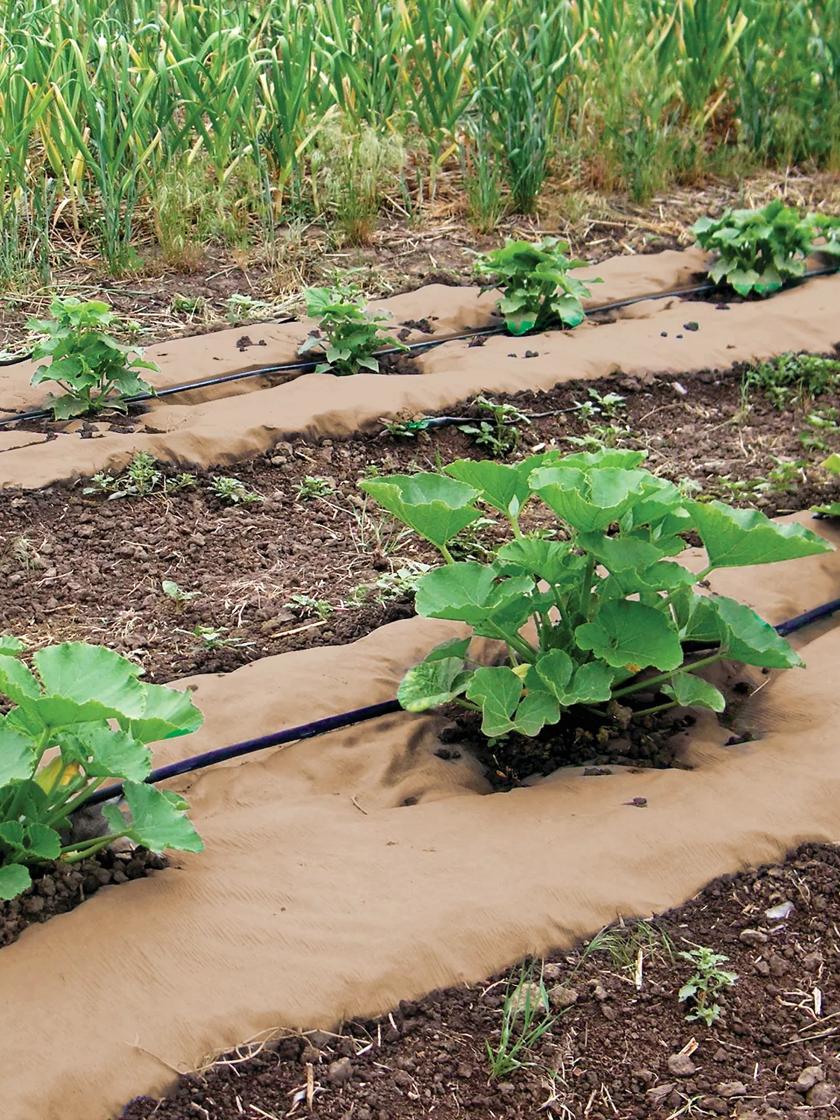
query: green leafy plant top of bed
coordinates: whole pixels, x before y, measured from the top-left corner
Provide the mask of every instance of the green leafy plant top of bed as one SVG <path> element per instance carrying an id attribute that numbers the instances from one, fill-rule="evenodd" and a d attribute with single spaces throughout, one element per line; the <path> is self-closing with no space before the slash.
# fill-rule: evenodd
<path id="1" fill-rule="evenodd" d="M 57 384 L 63 391 L 60 395 L 51 395 L 46 403 L 57 420 L 97 413 L 105 409 L 127 410 L 126 399 L 136 394 L 154 392 L 152 386 L 142 379 L 138 371 L 158 371 L 155 364 L 143 359 L 141 348 L 121 344 L 109 331 L 130 329 L 134 324 L 118 317 L 106 303 L 97 300 L 81 301 L 75 298 L 55 298 L 50 305 L 51 318 L 43 320 L 31 319 L 26 327 L 40 336 L 31 353 L 35 360 L 50 358 L 49 364 L 39 366 L 32 378 L 33 385 L 49 382 Z"/>
<path id="2" fill-rule="evenodd" d="M 676 486 L 644 469 L 642 452 L 606 449 L 564 456 L 553 450 L 510 465 L 489 461 L 458 460 L 439 473 L 388 476 L 359 484 L 384 508 L 440 550 L 444 563 L 421 577 L 416 592 L 416 611 L 423 616 L 465 623 L 473 635 L 445 642 L 405 675 L 398 694 L 404 708 L 417 712 L 453 702 L 481 713 L 483 734 L 495 738 L 514 731 L 532 737 L 576 705 L 605 705 L 638 692 L 658 690 L 666 699 L 656 707 L 699 706 L 722 712 L 726 702 L 719 690 L 695 673 L 700 668 L 723 658 L 773 668 L 799 666 L 799 656 L 756 611 L 730 598 L 697 593 L 697 585 L 714 569 L 774 562 L 831 550 L 824 539 L 796 524 L 776 524 L 758 511 L 738 510 L 717 501 L 700 503 L 686 498 Z M 450 547 L 460 531 L 488 515 L 509 525 L 508 540 L 490 544 L 488 561 L 454 561 Z M 498 639 L 506 646 L 506 664 L 478 665 L 468 655 L 474 637 Z M 521 513 L 529 503 L 541 503 L 557 519 L 545 532 L 522 533 Z M 697 532 L 706 548 L 707 566 L 695 572 L 675 560 L 687 547 L 685 533 Z"/>
<path id="3" fill-rule="evenodd" d="M 814 507 L 814 512 L 823 517 L 832 518 L 840 518 L 840 501 L 834 501 L 820 506 Z M 840 476 L 840 453 L 834 452 L 827 457 L 821 464 L 821 467 L 832 475 Z"/>
<path id="4" fill-rule="evenodd" d="M 145 744 L 197 730 L 203 719 L 186 692 L 142 682 L 138 665 L 103 647 L 73 641 L 35 651 L 30 669 L 22 658 L 24 644 L 11 636 L 0 637 L 0 693 L 13 705 L 0 719 L 0 898 L 14 898 L 31 884 L 29 865 L 55 861 L 74 862 L 89 856 L 123 835 L 155 852 L 170 849 L 201 851 L 203 844 L 186 815 L 187 803 L 178 795 L 143 783 L 151 768 L 151 755 Z M 99 786 L 116 781 L 124 783 L 124 807 L 106 803 L 102 809 L 108 834 L 78 841 L 72 839 L 71 816 Z"/>
<path id="5" fill-rule="evenodd" d="M 817 213 L 809 213 L 807 220 L 813 224 L 817 235 L 823 239 L 820 243 L 814 246 L 814 250 L 823 255 L 836 260 L 838 268 L 840 265 L 840 216 L 828 215 Z"/>
<path id="6" fill-rule="evenodd" d="M 560 324 L 567 327 L 576 327 L 585 319 L 585 313 L 581 301 L 591 295 L 588 286 L 570 275 L 572 270 L 586 266 L 587 262 L 568 258 L 569 244 L 557 238 L 547 237 L 538 242 L 506 240 L 505 245 L 478 257 L 474 265 L 477 275 L 490 277 L 490 282 L 482 287 L 483 292 L 497 287 L 503 292 L 498 305 L 510 333 L 518 335 Z"/>
<path id="7" fill-rule="evenodd" d="M 742 296 L 754 294 L 764 296 L 780 290 L 785 282 L 802 276 L 806 269 L 806 259 L 819 232 L 812 216 L 802 217 L 796 209 L 787 207 L 778 199 L 761 209 L 726 210 L 719 218 L 702 217 L 691 227 L 697 242 L 701 247 L 718 255 L 709 272 L 710 279 L 717 284 L 725 283 Z"/>
<path id="8" fill-rule="evenodd" d="M 367 309 L 363 301 L 347 289 L 316 288 L 305 291 L 307 315 L 319 320 L 317 331 L 309 335 L 297 352 L 302 356 L 318 350 L 323 353 L 325 359 L 316 366 L 316 372 L 345 376 L 355 374 L 362 368 L 378 374 L 380 366 L 375 352 L 385 347 L 407 350 L 406 346 L 395 338 L 382 332 L 381 325 L 389 320 L 387 315 Z"/>

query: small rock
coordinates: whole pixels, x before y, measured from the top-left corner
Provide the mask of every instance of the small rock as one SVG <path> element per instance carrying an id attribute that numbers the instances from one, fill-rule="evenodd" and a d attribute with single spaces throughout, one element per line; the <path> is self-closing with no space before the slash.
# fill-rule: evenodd
<path id="1" fill-rule="evenodd" d="M 467 1080 L 471 1079 L 473 1075 L 473 1067 L 467 1063 L 462 1062 L 457 1065 L 456 1072 L 457 1076 L 462 1079 Z"/>
<path id="2" fill-rule="evenodd" d="M 400 1089 L 409 1089 L 413 1087 L 413 1080 L 408 1072 L 399 1069 L 394 1072 L 392 1076 L 393 1083 Z"/>
<path id="3" fill-rule="evenodd" d="M 783 920 L 789 917 L 793 913 L 795 908 L 793 903 L 789 901 L 786 901 L 765 911 L 765 916 L 768 920 L 775 921 Z"/>
<path id="4" fill-rule="evenodd" d="M 696 1065 L 687 1054 L 678 1053 L 669 1056 L 667 1063 L 669 1071 L 675 1076 L 682 1077 L 691 1077 L 696 1071 Z"/>
<path id="5" fill-rule="evenodd" d="M 542 975 L 544 982 L 556 982 L 560 981 L 564 973 L 564 966 L 558 963 L 548 963 L 543 966 Z"/>
<path id="6" fill-rule="evenodd" d="M 526 982 L 519 985 L 510 996 L 510 1009 L 512 1016 L 524 1015 L 545 1008 L 543 990 L 540 984 L 533 982 Z"/>
<path id="7" fill-rule="evenodd" d="M 579 1000 L 579 993 L 575 989 L 558 984 L 551 988 L 549 992 L 549 1001 L 550 1007 L 554 1010 L 564 1010 L 574 1005 Z"/>
<path id="8" fill-rule="evenodd" d="M 790 965 L 785 959 L 777 954 L 770 957 L 768 962 L 771 975 L 775 977 L 781 977 L 790 971 Z"/>
<path id="9" fill-rule="evenodd" d="M 654 1072 L 646 1068 L 640 1068 L 632 1071 L 632 1077 L 641 1082 L 648 1085 L 656 1080 Z"/>
<path id="10" fill-rule="evenodd" d="M 300 1063 L 304 1065 L 307 1064 L 316 1064 L 320 1062 L 321 1058 L 321 1054 L 319 1050 L 308 1042 L 302 1050 L 300 1057 Z"/>
<path id="11" fill-rule="evenodd" d="M 748 945 L 755 946 L 766 944 L 768 940 L 767 934 L 755 929 L 748 928 L 741 931 L 739 937 L 740 941 Z"/>
<path id="12" fill-rule="evenodd" d="M 592 997 L 601 1002 L 602 1002 L 608 998 L 608 992 L 599 981 L 592 982 Z"/>
<path id="13" fill-rule="evenodd" d="M 824 1081 L 817 1084 L 810 1090 L 806 1093 L 806 1101 L 809 1106 L 814 1107 L 825 1107 L 833 1105 L 837 1098 L 837 1088 L 830 1082 Z"/>
<path id="14" fill-rule="evenodd" d="M 734 1081 L 724 1082 L 717 1085 L 716 1091 L 722 1098 L 729 1099 L 746 1095 L 747 1091 L 746 1086 L 742 1082 Z"/>
<path id="15" fill-rule="evenodd" d="M 824 1073 L 821 1066 L 817 1065 L 803 1069 L 796 1081 L 794 1088 L 800 1093 L 805 1094 L 817 1084 L 824 1081 Z"/>
<path id="16" fill-rule="evenodd" d="M 498 1089 L 503 1096 L 509 1097 L 515 1092 L 515 1088 L 514 1084 L 508 1081 L 509 1082 L 499 1082 Z"/>
<path id="17" fill-rule="evenodd" d="M 648 1089 L 646 1094 L 654 1104 L 661 1104 L 676 1088 L 676 1082 L 670 1082 Z"/>
<path id="18" fill-rule="evenodd" d="M 337 1087 L 346 1084 L 351 1078 L 353 1074 L 353 1067 L 350 1059 L 346 1057 L 342 1057 L 329 1065 L 327 1073 L 327 1079 L 330 1084 Z"/>

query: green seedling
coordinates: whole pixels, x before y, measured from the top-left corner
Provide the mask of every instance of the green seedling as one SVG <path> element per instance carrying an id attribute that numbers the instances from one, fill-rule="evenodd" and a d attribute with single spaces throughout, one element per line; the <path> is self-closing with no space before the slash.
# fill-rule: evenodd
<path id="1" fill-rule="evenodd" d="M 190 634 L 201 642 L 206 650 L 217 650 L 234 646 L 241 646 L 247 644 L 240 639 L 226 636 L 229 632 L 229 627 L 198 624 L 190 631 L 181 631 Z"/>
<path id="2" fill-rule="evenodd" d="M 193 315 L 203 311 L 206 306 L 206 300 L 200 296 L 187 296 L 176 294 L 171 301 L 170 307 L 173 312 L 177 313 Z"/>
<path id="3" fill-rule="evenodd" d="M 601 448 L 599 452 L 564 455 L 552 449 L 511 466 L 491 461 L 458 460 L 439 473 L 424 472 L 361 481 L 360 486 L 389 513 L 439 550 L 444 562 L 420 578 L 414 604 L 419 615 L 465 623 L 473 633 L 438 647 L 404 676 L 398 695 L 405 710 L 422 711 L 453 703 L 481 715 L 483 734 L 491 739 L 515 732 L 529 737 L 560 721 L 567 710 L 581 704 L 606 714 L 610 701 L 650 694 L 654 702 L 636 711 L 637 716 L 677 706 L 724 710 L 725 696 L 696 672 L 722 658 L 772 669 L 801 666 L 801 658 L 776 630 L 752 609 L 728 597 L 699 594 L 695 587 L 717 569 L 768 563 L 831 551 L 829 543 L 798 524 L 777 524 L 758 511 L 734 509 L 719 501 L 699 502 L 687 498 L 675 485 L 643 469 L 644 452 Z M 460 534 L 483 518 L 489 519 L 485 560 L 456 561 L 451 549 Z M 498 639 L 506 646 L 507 664 L 480 666 L 468 657 L 473 637 Z M 695 572 L 674 561 L 687 547 L 686 534 L 699 535 L 709 562 Z M 557 522 L 526 535 L 519 522 L 525 507 L 538 502 Z M 699 644 L 704 652 L 698 657 L 686 651 Z"/>
<path id="4" fill-rule="evenodd" d="M 321 476 L 311 476 L 307 475 L 298 486 L 296 493 L 296 500 L 303 501 L 329 497 L 335 493 L 335 486 L 331 480 Z"/>
<path id="5" fill-rule="evenodd" d="M 702 217 L 692 227 L 697 243 L 718 256 L 709 271 L 709 278 L 716 284 L 726 283 L 742 297 L 754 294 L 765 296 L 781 289 L 786 282 L 800 277 L 806 272 L 806 260 L 817 234 L 817 228 L 812 217 L 803 218 L 797 210 L 787 207 L 778 199 L 756 210 L 727 210 L 718 218 Z"/>
<path id="6" fill-rule="evenodd" d="M 200 597 L 200 592 L 195 591 L 191 592 L 183 590 L 175 581 L 169 580 L 163 580 L 161 586 L 163 593 L 171 600 L 180 606 Z"/>
<path id="7" fill-rule="evenodd" d="M 152 386 L 141 378 L 138 371 L 157 371 L 157 365 L 143 359 L 140 348 L 121 344 L 109 331 L 124 330 L 137 325 L 118 318 L 106 303 L 94 300 L 84 302 L 74 298 L 55 298 L 50 305 L 51 318 L 44 320 L 29 320 L 27 327 L 39 336 L 32 350 L 33 360 L 49 358 L 49 364 L 39 366 L 32 378 L 32 384 L 55 383 L 64 391 L 59 395 L 50 395 L 46 402 L 57 421 L 97 413 L 107 409 L 126 412 L 128 398 L 141 393 L 154 393 Z"/>
<path id="8" fill-rule="evenodd" d="M 828 393 L 835 393 L 840 387 L 840 360 L 813 354 L 802 354 L 787 353 L 748 368 L 742 377 L 742 395 L 745 400 L 754 391 L 762 392 L 778 410 L 794 404 L 804 404 Z"/>
<path id="9" fill-rule="evenodd" d="M 817 409 L 808 414 L 805 419 L 808 430 L 801 432 L 799 436 L 800 441 L 806 449 L 821 452 L 829 452 L 829 439 L 840 435 L 840 424 L 838 424 L 838 416 L 840 412 L 837 408 L 828 408 Z"/>
<path id="10" fill-rule="evenodd" d="M 272 304 L 246 294 L 234 293 L 225 300 L 226 317 L 233 326 L 253 320 L 272 318 L 275 310 Z"/>
<path id="11" fill-rule="evenodd" d="M 518 425 L 530 423 L 529 419 L 516 407 L 510 404 L 495 402 L 483 396 L 478 396 L 473 403 L 479 412 L 478 422 L 458 425 L 458 430 L 471 436 L 475 444 L 488 452 L 495 458 L 504 458 L 513 453 L 519 445 L 521 434 Z"/>
<path id="12" fill-rule="evenodd" d="M 315 372 L 347 376 L 363 370 L 378 373 L 380 366 L 375 352 L 386 347 L 406 351 L 407 347 L 394 337 L 382 333 L 382 324 L 390 320 L 386 314 L 366 309 L 364 301 L 346 289 L 310 288 L 305 292 L 307 315 L 319 320 L 317 330 L 310 334 L 297 351 L 302 356 L 316 351 L 323 353 L 323 361 L 316 365 Z"/>
<path id="13" fill-rule="evenodd" d="M 538 981 L 533 980 L 532 970 L 522 967 L 518 982 L 508 988 L 502 1011 L 502 1024 L 499 1041 L 495 1047 L 486 1039 L 485 1046 L 489 1063 L 491 1079 L 501 1079 L 530 1064 L 528 1058 L 532 1050 L 555 1023 L 557 1016 L 549 1013 L 548 995 L 541 976 Z"/>
<path id="14" fill-rule="evenodd" d="M 286 605 L 288 609 L 292 610 L 301 618 L 314 616 L 323 622 L 334 613 L 335 609 L 333 605 L 327 601 L 304 594 L 293 594 Z"/>
<path id="15" fill-rule="evenodd" d="M 217 476 L 212 479 L 209 486 L 211 493 L 225 505 L 236 506 L 258 504 L 265 500 L 262 495 L 246 487 L 242 481 L 234 477 L 228 476 Z"/>
<path id="16" fill-rule="evenodd" d="M 0 899 L 14 898 L 31 885 L 30 865 L 59 861 L 71 863 L 91 856 L 122 835 L 157 852 L 169 848 L 200 852 L 203 844 L 186 816 L 187 803 L 179 795 L 144 784 L 151 770 L 151 755 L 146 743 L 193 732 L 203 720 L 186 692 L 142 682 L 140 667 L 106 648 L 79 642 L 64 643 L 34 652 L 31 670 L 23 659 L 24 643 L 7 636 L 0 638 L 0 690 L 9 706 L 0 723 Z M 99 786 L 122 781 L 128 818 L 122 805 L 106 804 L 102 811 L 108 826 L 107 834 L 84 840 L 71 839 L 72 815 Z"/>
<path id="17" fill-rule="evenodd" d="M 382 417 L 381 421 L 386 432 L 393 437 L 399 439 L 416 439 L 418 435 L 429 430 L 429 418 L 402 420 Z"/>
<path id="18" fill-rule="evenodd" d="M 814 512 L 823 517 L 836 518 L 840 518 L 840 501 L 835 501 L 830 503 L 814 508 Z M 832 453 L 821 464 L 822 468 L 833 475 L 840 475 L 840 454 L 836 453 Z"/>
<path id="19" fill-rule="evenodd" d="M 673 942 L 666 932 L 643 920 L 621 927 L 610 927 L 599 932 L 587 945 L 583 955 L 583 960 L 595 953 L 603 953 L 607 955 L 613 968 L 622 972 L 638 973 L 640 966 L 640 958 L 662 955 L 673 959 Z"/>
<path id="20" fill-rule="evenodd" d="M 165 494 L 172 494 L 196 487 L 197 480 L 194 475 L 184 472 L 169 478 L 164 475 L 157 460 L 147 452 L 138 452 L 131 461 L 125 471 L 115 476 L 108 473 L 100 472 L 93 476 L 82 492 L 86 495 L 107 495 L 109 501 L 129 497 L 145 497 L 159 491 Z"/>
<path id="21" fill-rule="evenodd" d="M 692 965 L 694 970 L 688 981 L 679 989 L 678 1002 L 690 1004 L 690 1008 L 685 1017 L 687 1021 L 700 1021 L 709 1027 L 720 1018 L 721 1010 L 716 998 L 730 988 L 734 986 L 738 979 L 738 975 L 721 967 L 729 958 L 706 947 L 699 946 L 697 948 L 679 953 L 678 956 Z"/>
<path id="22" fill-rule="evenodd" d="M 581 301 L 590 295 L 589 287 L 570 275 L 572 270 L 587 266 L 585 261 L 567 258 L 568 243 L 550 236 L 536 243 L 507 240 L 503 247 L 479 256 L 474 264 L 477 275 L 491 278 L 482 291 L 499 288 L 502 294 L 498 305 L 510 334 L 518 335 L 555 326 L 576 327 L 584 320 L 585 314 Z"/>
<path id="23" fill-rule="evenodd" d="M 392 571 L 383 573 L 372 585 L 360 585 L 353 589 L 349 598 L 350 605 L 357 606 L 372 599 L 380 605 L 386 605 L 391 602 L 402 599 L 415 592 L 420 578 L 430 569 L 430 565 L 407 559 L 404 564 Z"/>

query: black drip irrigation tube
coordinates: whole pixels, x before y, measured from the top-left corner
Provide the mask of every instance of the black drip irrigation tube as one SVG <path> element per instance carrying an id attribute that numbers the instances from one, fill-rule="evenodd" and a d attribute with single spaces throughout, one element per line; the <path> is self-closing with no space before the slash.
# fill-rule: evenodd
<path id="1" fill-rule="evenodd" d="M 146 779 L 146 783 L 155 783 L 232 759 L 270 748 L 310 739 L 331 731 L 345 728 L 403 710 L 398 700 L 393 699 L 310 722 L 213 750 L 166 765 L 152 771 Z M 813 608 L 775 626 L 779 636 L 786 636 L 799 630 L 840 610 L 840 597 Z M 119 796 L 123 789 L 122 784 L 116 784 L 94 792 L 84 803 L 82 807 L 98 804 Z"/>
<path id="2" fill-rule="evenodd" d="M 126 398 L 124 403 L 128 405 L 143 403 L 184 393 L 259 377 L 312 370 L 319 364 L 321 359 L 312 359 L 275 364 L 199 380 L 165 388 L 153 393 L 142 393 Z M 375 352 L 374 356 L 379 358 L 402 353 L 412 353 L 434 348 L 448 343 L 480 337 L 487 337 L 506 333 L 506 326 L 499 324 L 408 344 L 404 347 L 387 347 Z M 692 287 L 630 297 L 589 308 L 586 315 L 595 315 L 617 310 L 643 302 L 677 298 L 719 290 L 718 286 L 710 281 Z M 16 423 L 48 419 L 52 416 L 50 409 L 41 408 L 0 417 L 0 428 Z M 835 265 L 809 271 L 788 286 L 788 290 L 812 278 L 835 273 L 839 270 Z M 16 364 L 27 359 L 23 357 L 1 362 L 0 366 Z M 522 335 L 511 338 L 529 337 Z"/>

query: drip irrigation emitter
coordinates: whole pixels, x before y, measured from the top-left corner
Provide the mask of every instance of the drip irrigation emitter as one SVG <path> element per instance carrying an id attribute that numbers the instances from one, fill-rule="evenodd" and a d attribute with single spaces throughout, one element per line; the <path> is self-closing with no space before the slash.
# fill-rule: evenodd
<path id="1" fill-rule="evenodd" d="M 317 358 L 268 365 L 171 386 L 151 393 L 141 393 L 125 398 L 123 404 L 134 405 L 185 393 L 255 378 L 287 373 L 301 374 L 315 369 L 322 359 Z M 403 347 L 392 346 L 373 352 L 376 359 L 397 354 L 419 352 L 454 342 L 505 334 L 507 329 L 502 323 L 411 343 Z M 625 298 L 589 308 L 586 314 L 590 316 L 611 312 L 643 302 L 685 297 L 718 290 L 718 286 L 709 281 L 696 286 Z M 0 417 L 0 428 L 16 423 L 50 419 L 51 411 L 45 407 Z M 793 287 L 812 278 L 837 272 L 835 265 L 809 271 L 788 286 Z M 15 364 L 21 358 L 1 364 Z M 520 339 L 528 336 L 512 336 Z"/>
<path id="2" fill-rule="evenodd" d="M 170 778 L 273 747 L 285 745 L 313 738 L 332 731 L 346 728 L 403 710 L 397 698 L 312 721 L 276 732 L 205 752 L 153 770 L 144 781 L 153 784 Z M 840 610 L 840 597 L 813 608 L 779 624 L 774 628 L 782 636 L 786 636 Z M 123 784 L 115 784 L 96 791 L 83 803 L 84 808 L 121 796 Z"/>

